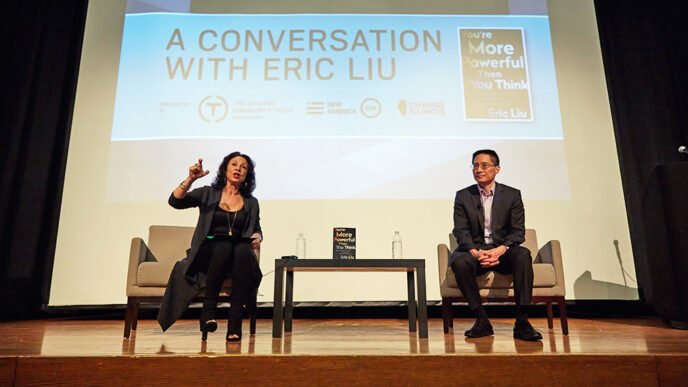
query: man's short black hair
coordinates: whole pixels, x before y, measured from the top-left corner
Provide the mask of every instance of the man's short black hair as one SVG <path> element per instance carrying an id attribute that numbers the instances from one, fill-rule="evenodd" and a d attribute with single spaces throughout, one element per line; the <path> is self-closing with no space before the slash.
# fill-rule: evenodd
<path id="1" fill-rule="evenodd" d="M 477 156 L 477 155 L 482 154 L 486 154 L 490 156 L 492 162 L 495 166 L 499 166 L 500 160 L 499 162 L 499 157 L 495 151 L 490 149 L 481 149 L 483 150 L 478 150 L 473 153 L 471 162 L 473 162 Z"/>

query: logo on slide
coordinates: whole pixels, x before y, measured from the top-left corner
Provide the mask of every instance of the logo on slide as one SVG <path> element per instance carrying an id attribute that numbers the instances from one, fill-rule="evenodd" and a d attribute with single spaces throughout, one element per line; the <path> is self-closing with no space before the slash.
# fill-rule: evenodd
<path id="1" fill-rule="evenodd" d="M 373 98 L 368 98 L 362 101 L 360 110 L 363 115 L 368 118 L 374 118 L 380 115 L 381 111 L 381 103 L 377 99 Z"/>
<path id="2" fill-rule="evenodd" d="M 225 119 L 228 113 L 228 105 L 225 99 L 219 96 L 207 96 L 201 100 L 198 109 L 199 114 L 202 119 L 207 122 L 212 123 L 216 123 L 221 121 Z"/>
<path id="3" fill-rule="evenodd" d="M 319 115 L 324 114 L 325 110 L 325 106 L 324 102 L 320 101 L 316 102 L 307 102 L 306 105 L 306 114 L 312 115 L 313 114 L 317 114 Z"/>
<path id="4" fill-rule="evenodd" d="M 408 107 L 407 105 L 407 101 L 405 100 L 400 100 L 397 106 L 401 114 L 404 116 L 407 114 Z"/>

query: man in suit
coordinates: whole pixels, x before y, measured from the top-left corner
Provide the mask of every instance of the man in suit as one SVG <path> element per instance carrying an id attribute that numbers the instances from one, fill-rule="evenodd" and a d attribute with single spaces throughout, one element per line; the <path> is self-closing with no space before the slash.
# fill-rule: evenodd
<path id="1" fill-rule="evenodd" d="M 458 286 L 467 300 L 471 311 L 476 315 L 476 321 L 472 328 L 465 332 L 466 337 L 475 338 L 493 335 L 493 329 L 482 306 L 476 276 L 492 271 L 504 274 L 512 274 L 516 307 L 516 321 L 513 332 L 515 338 L 531 341 L 541 340 L 542 336 L 528 321 L 525 309 L 531 302 L 533 279 L 532 259 L 529 250 L 519 245 L 524 242 L 525 232 L 524 210 L 520 190 L 495 182 L 495 177 L 500 172 L 499 157 L 494 150 L 478 150 L 473 154 L 472 163 L 473 176 L 478 185 L 472 185 L 457 192 L 454 207 L 454 226 L 453 233 L 459 245 L 451 255 L 450 263 L 455 275 Z"/>

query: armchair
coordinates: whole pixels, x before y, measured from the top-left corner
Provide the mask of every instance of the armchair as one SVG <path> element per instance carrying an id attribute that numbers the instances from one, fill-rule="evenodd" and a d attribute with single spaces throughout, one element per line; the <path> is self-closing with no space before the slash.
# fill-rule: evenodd
<path id="1" fill-rule="evenodd" d="M 149 228 L 148 245 L 140 237 L 133 238 L 131 243 L 126 292 L 127 298 L 127 304 L 124 329 L 124 337 L 129 338 L 132 330 L 136 332 L 138 317 L 140 303 L 154 303 L 158 304 L 162 301 L 170 274 L 175 263 L 186 256 L 186 250 L 189 248 L 194 231 L 194 227 L 187 227 L 154 225 Z M 219 299 L 222 302 L 228 302 L 231 291 L 231 280 L 227 279 L 223 284 Z M 256 320 L 256 310 L 249 310 L 250 328 L 250 335 L 255 334 Z M 202 301 L 204 294 L 204 288 L 196 296 L 196 301 Z M 259 250 L 254 250 L 258 260 L 259 258 Z"/>
<path id="2" fill-rule="evenodd" d="M 559 309 L 562 331 L 564 335 L 568 335 L 568 326 L 566 314 L 564 275 L 563 270 L 560 244 L 558 240 L 551 240 L 538 250 L 535 230 L 527 228 L 524 242 L 521 246 L 528 248 L 533 258 L 533 266 L 534 278 L 532 303 L 546 303 L 549 329 L 553 328 L 552 302 L 557 302 Z M 452 304 L 456 302 L 467 302 L 458 287 L 452 268 L 448 266 L 449 257 L 457 246 L 457 242 L 453 234 L 449 234 L 450 246 L 443 244 L 437 245 L 440 291 L 442 302 L 442 308 L 444 332 L 448 334 L 449 328 L 453 328 L 453 315 Z M 500 274 L 495 272 L 489 272 L 477 277 L 478 284 L 483 301 L 513 301 L 514 298 L 512 276 Z"/>

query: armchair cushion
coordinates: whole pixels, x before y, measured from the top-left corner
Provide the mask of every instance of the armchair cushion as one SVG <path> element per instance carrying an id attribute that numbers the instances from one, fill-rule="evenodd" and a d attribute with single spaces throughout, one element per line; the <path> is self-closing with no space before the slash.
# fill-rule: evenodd
<path id="1" fill-rule="evenodd" d="M 169 279 L 170 274 L 174 266 L 175 262 L 167 262 L 163 263 L 157 262 L 142 262 L 138 268 L 136 284 L 142 287 L 148 287 L 152 286 L 165 287 Z"/>
<path id="2" fill-rule="evenodd" d="M 137 285 L 141 287 L 166 287 L 171 272 L 174 265 L 174 263 L 143 262 L 138 268 L 137 279 Z M 228 295 L 231 291 L 232 280 L 228 278 L 223 282 L 221 295 Z M 204 290 L 203 288 L 199 294 L 200 297 L 204 296 Z"/>
<path id="3" fill-rule="evenodd" d="M 513 280 L 511 275 L 506 275 L 493 272 L 491 271 L 476 277 L 477 282 L 480 289 L 487 288 L 503 288 L 508 289 L 513 287 Z M 556 285 L 556 276 L 553 264 L 541 263 L 533 264 L 534 280 L 533 287 L 551 287 Z M 458 288 L 452 268 L 448 266 L 446 273 L 447 285 L 453 288 Z"/>

